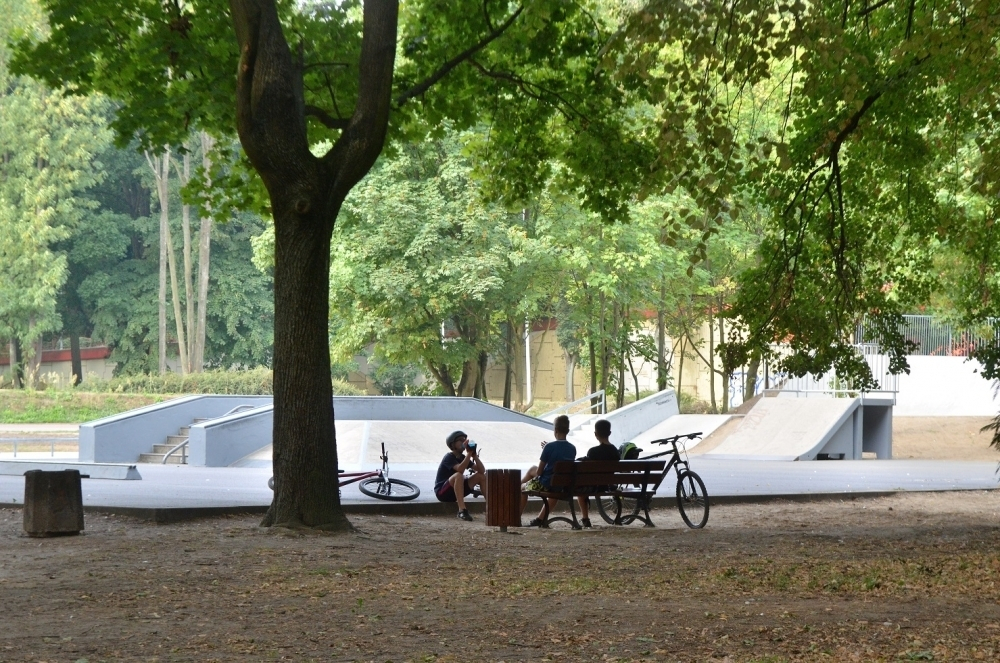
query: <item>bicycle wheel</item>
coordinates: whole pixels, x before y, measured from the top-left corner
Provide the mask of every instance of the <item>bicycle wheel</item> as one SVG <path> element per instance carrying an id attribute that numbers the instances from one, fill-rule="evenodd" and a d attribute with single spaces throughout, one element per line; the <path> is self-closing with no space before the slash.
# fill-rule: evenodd
<path id="1" fill-rule="evenodd" d="M 603 496 L 596 499 L 599 513 L 604 520 L 609 524 L 614 524 L 618 522 L 621 524 L 627 524 L 633 521 L 639 510 L 639 502 L 634 498 L 621 498 L 613 496 Z"/>
<path id="2" fill-rule="evenodd" d="M 676 490 L 677 505 L 683 519 L 688 526 L 695 529 L 704 527 L 707 522 L 709 514 L 709 503 L 706 488 L 701 478 L 694 472 L 686 470 L 679 474 Z"/>
<path id="3" fill-rule="evenodd" d="M 419 496 L 420 490 L 415 484 L 402 480 L 393 478 L 386 480 L 380 477 L 372 477 L 359 483 L 359 490 L 368 496 L 380 499 L 394 501 L 406 501 L 415 499 Z"/>

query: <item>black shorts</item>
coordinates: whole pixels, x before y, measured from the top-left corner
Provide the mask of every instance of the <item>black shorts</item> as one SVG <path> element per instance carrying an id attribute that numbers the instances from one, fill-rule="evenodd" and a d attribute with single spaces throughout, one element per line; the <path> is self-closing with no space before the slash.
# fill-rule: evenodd
<path id="1" fill-rule="evenodd" d="M 446 482 L 434 492 L 438 500 L 442 502 L 457 502 L 457 497 L 453 487 L 450 483 Z M 464 496 L 470 495 L 473 491 L 468 479 L 464 479 Z"/>

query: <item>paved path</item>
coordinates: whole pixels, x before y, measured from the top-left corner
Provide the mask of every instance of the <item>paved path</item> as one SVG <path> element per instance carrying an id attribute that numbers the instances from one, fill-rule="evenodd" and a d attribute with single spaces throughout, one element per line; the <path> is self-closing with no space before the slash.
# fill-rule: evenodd
<path id="1" fill-rule="evenodd" d="M 877 460 L 810 462 L 738 461 L 694 457 L 691 465 L 703 478 L 711 497 L 747 500 L 781 497 L 840 494 L 845 496 L 902 491 L 936 491 L 998 489 L 997 463 L 991 462 L 928 461 L 924 460 Z M 271 502 L 271 492 L 266 485 L 271 473 L 268 468 L 204 468 L 184 466 L 138 465 L 143 480 L 135 481 L 86 479 L 83 484 L 84 506 L 130 509 L 232 509 L 238 507 L 262 508 Z M 394 476 L 416 483 L 422 490 L 416 504 L 437 503 L 432 493 L 436 466 L 429 464 L 411 464 L 394 467 Z M 0 476 L 0 504 L 19 504 L 23 502 L 24 479 L 17 476 Z M 360 493 L 354 484 L 343 489 L 342 501 L 348 506 L 373 505 L 380 502 Z M 673 497 L 675 485 L 667 479 L 658 494 L 663 497 Z M 508 464 L 507 467 L 527 468 L 526 464 Z"/>
<path id="2" fill-rule="evenodd" d="M 49 424 L 40 424 L 16 423 L 14 424 L 0 424 L 0 437 L 9 437 L 18 434 L 28 433 L 32 434 L 53 433 L 79 435 L 79 424 L 69 424 L 65 423 Z"/>

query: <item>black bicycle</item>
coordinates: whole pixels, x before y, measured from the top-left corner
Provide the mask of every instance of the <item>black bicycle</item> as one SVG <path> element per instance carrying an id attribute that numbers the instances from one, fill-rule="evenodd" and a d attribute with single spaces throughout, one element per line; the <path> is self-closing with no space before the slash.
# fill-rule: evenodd
<path id="1" fill-rule="evenodd" d="M 379 470 L 349 473 L 339 470 L 339 487 L 359 482 L 358 488 L 364 494 L 375 498 L 392 501 L 406 501 L 416 499 L 420 493 L 419 487 L 410 482 L 395 478 L 389 478 L 388 456 L 383 442 L 381 457 L 383 467 Z M 272 476 L 268 481 L 269 488 L 274 489 L 274 479 Z"/>
<path id="2" fill-rule="evenodd" d="M 652 441 L 651 444 L 670 445 L 670 450 L 643 457 L 638 460 L 646 460 L 671 456 L 664 472 L 668 472 L 673 468 L 677 474 L 676 495 L 677 505 L 683 520 L 691 528 L 703 528 L 707 522 L 709 514 L 709 501 L 704 482 L 696 473 L 690 470 L 685 447 L 677 445 L 680 440 L 693 440 L 701 437 L 701 431 Z M 609 524 L 621 524 L 626 525 L 634 521 L 642 508 L 638 498 L 612 496 L 603 496 L 597 500 L 598 509 L 602 518 Z"/>

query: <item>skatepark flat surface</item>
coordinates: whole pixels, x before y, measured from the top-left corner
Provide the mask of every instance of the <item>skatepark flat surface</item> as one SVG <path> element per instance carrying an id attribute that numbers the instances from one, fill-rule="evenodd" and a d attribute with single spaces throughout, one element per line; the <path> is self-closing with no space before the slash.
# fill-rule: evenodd
<path id="1" fill-rule="evenodd" d="M 725 460 L 699 456 L 692 458 L 691 465 L 704 479 L 710 498 L 747 500 L 802 496 L 835 495 L 847 496 L 902 491 L 935 491 L 997 489 L 996 462 L 916 460 L 881 460 L 800 462 Z M 83 479 L 83 499 L 85 507 L 140 509 L 236 510 L 240 507 L 262 509 L 271 502 L 271 493 L 266 484 L 272 472 L 267 468 L 205 468 L 186 466 L 138 465 L 142 481 Z M 416 483 L 422 489 L 416 504 L 436 503 L 433 492 L 436 464 L 401 464 L 393 467 L 393 476 Z M 0 504 L 22 504 L 24 496 L 24 478 L 19 476 L 0 476 Z M 396 504 L 376 500 L 360 493 L 355 484 L 342 488 L 342 500 L 346 507 Z M 658 492 L 658 496 L 673 497 L 675 486 L 671 476 L 666 479 Z M 516 463 L 501 466 L 525 470 L 528 464 Z"/>

